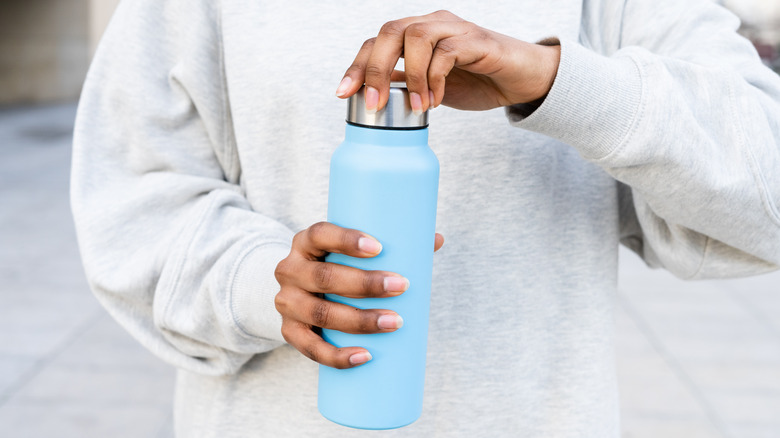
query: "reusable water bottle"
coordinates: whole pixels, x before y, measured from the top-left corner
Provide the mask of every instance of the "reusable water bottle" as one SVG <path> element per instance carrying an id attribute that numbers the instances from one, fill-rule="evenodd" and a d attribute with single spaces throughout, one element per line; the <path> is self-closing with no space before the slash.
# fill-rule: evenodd
<path id="1" fill-rule="evenodd" d="M 394 332 L 374 334 L 349 334 L 333 330 L 323 330 L 323 339 L 338 347 L 361 346 L 370 352 L 372 360 L 354 368 L 341 370 L 320 365 L 318 401 L 319 411 L 330 420 L 346 426 L 364 429 L 389 429 L 408 425 L 421 416 L 425 368 L 439 170 L 438 160 L 428 145 L 427 112 L 417 116 L 412 112 L 407 89 L 403 83 L 392 83 L 387 106 L 373 115 L 365 111 L 365 87 L 349 99 L 345 140 L 334 153 L 331 160 L 328 214 L 328 221 L 342 227 L 360 230 L 376 238 L 384 247 L 378 256 L 364 259 L 335 254 L 327 255 L 326 261 L 368 270 L 385 270 L 401 274 L 411 282 L 408 290 L 397 297 L 354 299 L 328 294 L 326 299 L 365 309 L 376 308 L 393 310 L 403 318 L 404 325 Z"/>

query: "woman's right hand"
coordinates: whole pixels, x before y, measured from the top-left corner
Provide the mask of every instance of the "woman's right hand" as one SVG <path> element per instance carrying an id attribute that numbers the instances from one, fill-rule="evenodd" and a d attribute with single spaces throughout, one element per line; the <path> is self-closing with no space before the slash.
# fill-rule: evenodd
<path id="1" fill-rule="evenodd" d="M 354 257 L 366 258 L 378 255 L 382 249 L 381 244 L 374 238 L 357 230 L 343 228 L 327 222 L 319 222 L 295 235 L 290 254 L 277 265 L 275 276 L 281 287 L 275 299 L 276 308 L 282 316 L 282 334 L 285 340 L 306 356 L 318 363 L 340 369 L 348 368 L 363 364 L 371 359 L 370 352 L 358 346 L 338 348 L 324 341 L 318 332 L 322 328 L 357 334 L 392 332 L 402 326 L 403 320 L 396 312 L 383 309 L 359 309 L 343 304 L 325 300 L 322 294 L 327 293 L 352 298 L 378 298 L 398 296 L 409 288 L 409 281 L 398 274 L 385 271 L 368 271 L 323 261 L 327 253 L 339 253 Z M 435 251 L 443 244 L 443 236 L 436 234 Z"/>

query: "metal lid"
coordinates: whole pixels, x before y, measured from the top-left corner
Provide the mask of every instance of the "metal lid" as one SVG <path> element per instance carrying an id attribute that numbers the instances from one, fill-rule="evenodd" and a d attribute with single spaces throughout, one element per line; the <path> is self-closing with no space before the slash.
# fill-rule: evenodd
<path id="1" fill-rule="evenodd" d="M 348 99 L 348 108 L 346 121 L 351 124 L 388 129 L 417 129 L 427 127 L 428 123 L 428 110 L 419 115 L 414 114 L 410 104 L 408 91 L 404 82 L 392 82 L 388 102 L 384 108 L 372 114 L 366 111 L 365 104 L 365 85 L 359 91 Z"/>

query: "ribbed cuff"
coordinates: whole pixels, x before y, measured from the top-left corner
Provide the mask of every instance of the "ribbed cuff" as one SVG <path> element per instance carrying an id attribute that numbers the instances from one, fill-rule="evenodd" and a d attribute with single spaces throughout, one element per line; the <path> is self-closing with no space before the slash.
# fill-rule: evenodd
<path id="1" fill-rule="evenodd" d="M 248 250 L 240 259 L 234 272 L 233 280 L 230 287 L 230 309 L 233 320 L 240 333 L 250 339 L 259 339 L 284 342 L 281 332 L 281 316 L 275 308 L 274 299 L 280 288 L 275 279 L 274 272 L 277 264 L 289 254 L 290 250 L 289 244 L 275 242 L 261 245 Z"/>
<path id="2" fill-rule="evenodd" d="M 561 41 L 561 57 L 557 75 L 549 93 L 540 107 L 526 117 L 518 108 L 506 107 L 507 116 L 513 126 L 540 133 L 559 140 L 576 148 L 585 159 L 596 160 L 604 158 L 621 145 L 629 135 L 637 119 L 642 99 L 642 80 L 640 70 L 630 57 L 606 57 L 595 53 L 573 42 Z"/>

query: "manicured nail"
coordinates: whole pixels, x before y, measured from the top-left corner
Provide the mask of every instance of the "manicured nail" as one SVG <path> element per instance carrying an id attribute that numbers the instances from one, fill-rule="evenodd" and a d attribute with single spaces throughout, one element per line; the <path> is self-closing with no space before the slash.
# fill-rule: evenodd
<path id="1" fill-rule="evenodd" d="M 377 323 L 379 329 L 397 329 L 403 326 L 403 319 L 398 315 L 383 315 L 378 318 Z"/>
<path id="2" fill-rule="evenodd" d="M 372 358 L 371 354 L 367 352 L 359 352 L 361 353 L 356 353 L 350 356 L 349 359 L 350 364 L 354 366 L 356 365 L 360 365 L 367 362 L 371 360 Z"/>
<path id="3" fill-rule="evenodd" d="M 421 97 L 418 93 L 410 92 L 409 96 L 410 104 L 412 108 L 413 113 L 418 116 L 422 114 L 422 102 Z"/>
<path id="4" fill-rule="evenodd" d="M 366 113 L 372 114 L 376 112 L 379 98 L 378 90 L 370 86 L 366 87 L 365 95 Z"/>
<path id="5" fill-rule="evenodd" d="M 382 249 L 382 245 L 377 241 L 371 238 L 365 237 L 361 237 L 358 241 L 358 248 L 362 251 L 366 253 L 372 254 L 376 254 L 380 253 Z"/>
<path id="6" fill-rule="evenodd" d="M 399 293 L 403 292 L 407 290 L 409 286 L 409 280 L 403 277 L 384 277 L 384 291 L 391 293 Z"/>
<path id="7" fill-rule="evenodd" d="M 352 83 L 352 81 L 351 77 L 347 76 L 342 79 L 336 91 L 336 96 L 338 97 L 342 97 L 346 92 L 349 88 Z"/>
<path id="8" fill-rule="evenodd" d="M 429 91 L 429 108 L 433 108 L 434 106 L 434 94 L 430 89 Z"/>

